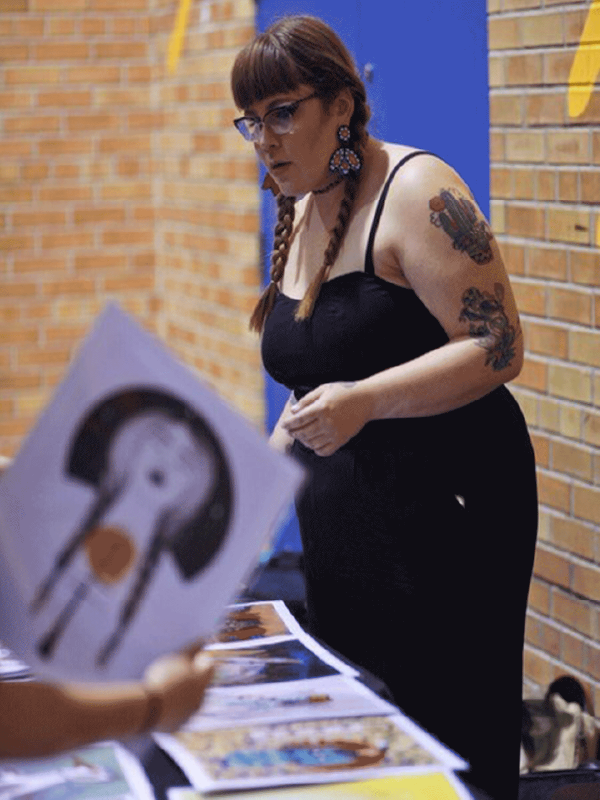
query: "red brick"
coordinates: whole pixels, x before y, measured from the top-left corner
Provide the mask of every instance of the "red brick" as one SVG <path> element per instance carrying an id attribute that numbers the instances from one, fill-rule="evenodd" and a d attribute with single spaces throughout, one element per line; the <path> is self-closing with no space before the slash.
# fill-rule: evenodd
<path id="1" fill-rule="evenodd" d="M 94 46 L 95 57 L 102 59 L 128 59 L 143 58 L 147 56 L 148 47 L 145 42 L 135 42 L 130 41 L 126 42 L 109 42 L 99 43 Z"/>
<path id="2" fill-rule="evenodd" d="M 553 590 L 552 609 L 554 618 L 584 635 L 590 636 L 594 633 L 592 625 L 592 617 L 590 604 L 586 601 L 557 589 Z"/>
<path id="3" fill-rule="evenodd" d="M 600 569 L 595 566 L 588 566 L 575 562 L 572 566 L 572 590 L 578 595 L 595 602 L 600 602 Z"/>
<path id="4" fill-rule="evenodd" d="M 75 115 L 67 117 L 67 126 L 68 130 L 73 132 L 86 131 L 97 131 L 102 130 L 115 129 L 119 127 L 121 121 L 119 116 L 108 114 L 87 114 L 83 115 Z"/>
<path id="5" fill-rule="evenodd" d="M 528 254 L 526 274 L 531 277 L 540 278 L 545 278 L 557 280 L 567 280 L 568 268 L 567 254 L 566 250 L 557 247 L 553 248 L 540 245 L 533 245 L 528 248 Z"/>
<path id="6" fill-rule="evenodd" d="M 536 552 L 534 568 L 534 574 L 539 578 L 541 578 L 555 585 L 570 589 L 570 571 L 569 562 L 564 557 L 546 549 L 539 543 Z"/>
<path id="7" fill-rule="evenodd" d="M 561 630 L 560 639 L 560 653 L 562 660 L 570 666 L 579 670 L 583 670 L 585 646 L 582 638 Z M 554 653 L 547 648 L 549 652 Z"/>
<path id="8" fill-rule="evenodd" d="M 568 354 L 568 334 L 564 327 L 537 322 L 532 320 L 527 327 L 527 336 L 526 340 L 528 349 L 537 353 L 555 356 L 559 358 L 566 358 Z"/>
<path id="9" fill-rule="evenodd" d="M 29 56 L 29 47 L 25 44 L 4 44 L 0 49 L 0 61 L 4 62 L 21 61 L 27 60 Z"/>
<path id="10" fill-rule="evenodd" d="M 571 498 L 571 488 L 570 481 L 561 476 L 556 473 L 550 473 L 538 471 L 538 491 L 540 502 L 565 513 L 570 512 Z"/>
<path id="11" fill-rule="evenodd" d="M 33 116 L 15 117 L 4 120 L 4 128 L 6 133 L 40 133 L 55 132 L 59 130 L 60 124 L 60 118 L 56 116 L 41 116 Z"/>
<path id="12" fill-rule="evenodd" d="M 539 612 L 546 615 L 550 614 L 551 590 L 547 583 L 533 576 L 531 581 L 528 601 L 528 605 Z"/>
<path id="13" fill-rule="evenodd" d="M 71 249 L 74 248 L 88 248 L 92 246 L 94 242 L 94 234 L 90 232 L 78 231 L 76 232 L 47 234 L 42 236 L 42 249 L 65 248 Z"/>
<path id="14" fill-rule="evenodd" d="M 39 44 L 34 47 L 34 57 L 36 61 L 53 61 L 76 60 L 84 61 L 88 58 L 89 50 L 88 45 L 84 43 L 74 42 L 63 42 L 59 43 L 53 42 L 48 44 Z"/>
<path id="15" fill-rule="evenodd" d="M 48 106 L 64 107 L 75 106 L 87 106 L 91 105 L 92 99 L 92 93 L 89 91 L 54 91 L 52 92 L 39 92 L 37 100 L 38 104 L 43 107 Z"/>
<path id="16" fill-rule="evenodd" d="M 551 317 L 587 325 L 591 324 L 592 314 L 592 299 L 588 292 L 554 287 L 549 287 L 548 292 L 548 310 Z"/>

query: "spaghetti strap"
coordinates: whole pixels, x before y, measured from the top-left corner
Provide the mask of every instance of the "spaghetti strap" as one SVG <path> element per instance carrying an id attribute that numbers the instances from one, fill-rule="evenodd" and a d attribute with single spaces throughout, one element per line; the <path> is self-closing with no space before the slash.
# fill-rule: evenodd
<path id="1" fill-rule="evenodd" d="M 371 227 L 365 257 L 365 274 L 375 275 L 372 255 L 374 241 L 389 189 L 394 177 L 398 171 L 403 165 L 414 157 L 421 155 L 430 155 L 439 158 L 436 154 L 429 151 L 422 150 L 418 150 L 410 153 L 403 157 L 395 166 L 386 181 L 380 195 Z"/>

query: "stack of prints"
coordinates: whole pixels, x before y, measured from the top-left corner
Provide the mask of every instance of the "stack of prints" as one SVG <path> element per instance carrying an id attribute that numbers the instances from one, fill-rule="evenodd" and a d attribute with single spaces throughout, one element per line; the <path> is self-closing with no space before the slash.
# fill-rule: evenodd
<path id="1" fill-rule="evenodd" d="M 412 781 L 414 787 L 438 784 L 447 790 L 434 795 L 438 798 L 469 797 L 450 773 L 468 765 L 359 681 L 357 671 L 325 650 L 300 627 L 281 601 L 232 606 L 219 635 L 208 648 L 216 664 L 216 676 L 200 711 L 176 734 L 155 734 L 155 740 L 179 765 L 195 789 L 201 792 L 242 790 L 309 784 L 337 784 L 328 788 L 345 798 L 374 796 L 363 794 L 342 794 L 351 790 L 337 783 L 379 779 Z M 273 798 L 292 796 L 276 791 Z M 174 790 L 174 800 L 186 800 Z M 271 793 L 262 791 L 258 796 L 268 798 Z M 351 784 L 359 792 L 360 784 Z M 293 797 L 300 797 L 296 787 Z"/>

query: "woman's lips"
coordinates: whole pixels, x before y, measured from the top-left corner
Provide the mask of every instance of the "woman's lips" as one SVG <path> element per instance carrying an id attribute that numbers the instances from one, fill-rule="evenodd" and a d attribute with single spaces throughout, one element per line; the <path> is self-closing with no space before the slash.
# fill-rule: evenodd
<path id="1" fill-rule="evenodd" d="M 277 162 L 271 166 L 270 169 L 271 172 L 277 172 L 289 166 L 290 166 L 291 162 Z"/>

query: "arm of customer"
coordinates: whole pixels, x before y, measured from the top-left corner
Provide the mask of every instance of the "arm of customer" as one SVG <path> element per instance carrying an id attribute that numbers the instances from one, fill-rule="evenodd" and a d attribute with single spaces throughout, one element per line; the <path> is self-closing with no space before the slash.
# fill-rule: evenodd
<path id="1" fill-rule="evenodd" d="M 146 671 L 143 681 L 126 683 L 86 684 L 53 684 L 37 682 L 0 682 L 0 706 L 2 710 L 2 722 L 0 726 L 0 757 L 9 758 L 39 757 L 54 754 L 99 740 L 127 738 L 154 730 L 172 731 L 181 726 L 200 706 L 212 674 L 209 657 L 202 653 L 193 658 L 186 655 L 173 654 L 159 658 Z"/>
<path id="2" fill-rule="evenodd" d="M 450 411 L 480 398 L 518 374 L 523 362 L 523 342 L 514 297 L 497 244 L 486 221 L 465 184 L 449 166 L 433 157 L 424 156 L 411 160 L 392 183 L 376 238 L 375 265 L 377 274 L 388 280 L 394 279 L 413 290 L 449 336 L 446 344 L 419 357 L 354 383 L 335 383 L 321 386 L 290 407 L 291 415 L 281 424 L 287 432 L 321 455 L 330 455 L 351 438 L 370 420 L 429 416 Z"/>

